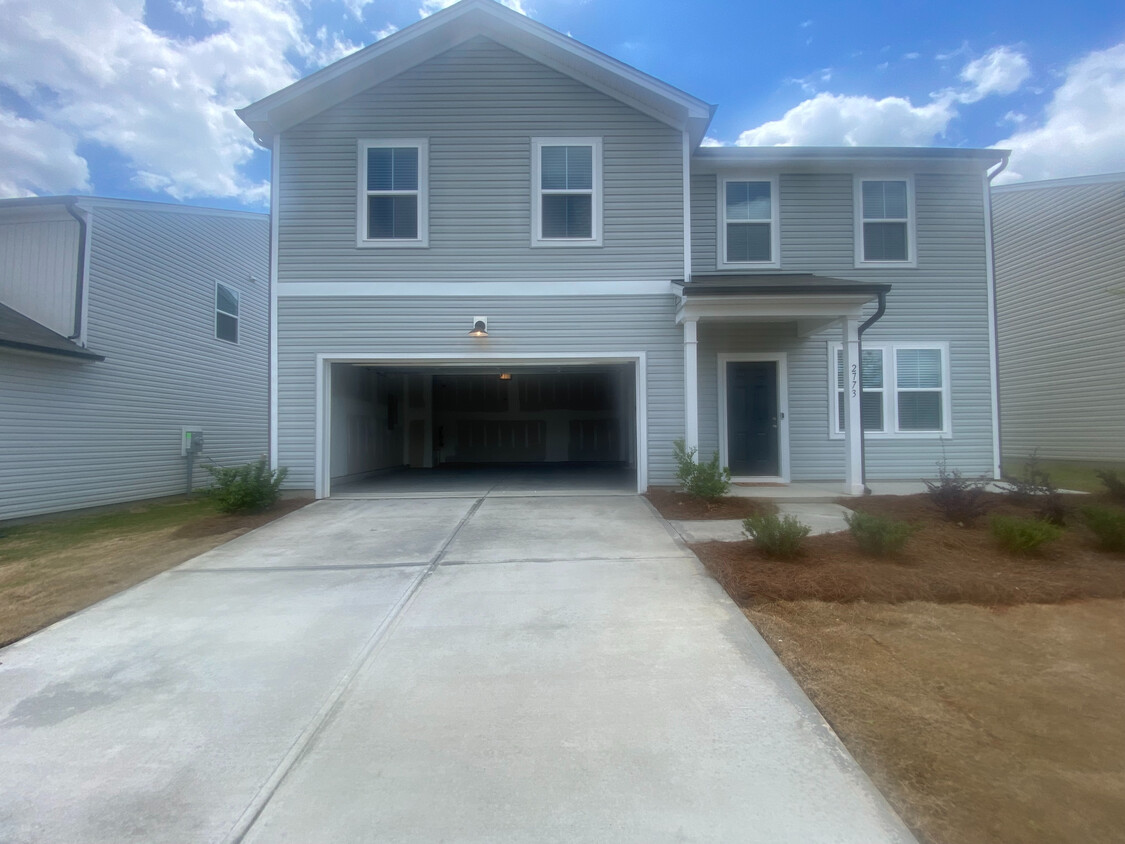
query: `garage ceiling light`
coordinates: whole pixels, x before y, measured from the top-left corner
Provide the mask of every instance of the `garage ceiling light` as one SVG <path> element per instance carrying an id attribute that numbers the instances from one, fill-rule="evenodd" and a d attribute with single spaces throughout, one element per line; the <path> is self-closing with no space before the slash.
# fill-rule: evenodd
<path id="1" fill-rule="evenodd" d="M 472 330 L 469 332 L 469 336 L 474 337 L 488 337 L 487 326 L 487 317 L 482 316 L 474 317 L 474 324 Z"/>
<path id="2" fill-rule="evenodd" d="M 511 373 L 504 372 L 500 374 L 500 380 L 505 381 L 511 380 L 512 377 Z"/>

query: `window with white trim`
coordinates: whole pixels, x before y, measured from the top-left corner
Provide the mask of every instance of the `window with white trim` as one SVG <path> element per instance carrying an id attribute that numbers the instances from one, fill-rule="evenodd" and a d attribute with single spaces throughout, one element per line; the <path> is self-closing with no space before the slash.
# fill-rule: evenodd
<path id="1" fill-rule="evenodd" d="M 719 265 L 750 265 L 775 267 L 779 265 L 779 241 L 777 224 L 778 188 L 776 179 L 741 180 L 737 179 L 722 179 L 720 183 L 720 212 L 721 218 L 719 252 Z"/>
<path id="2" fill-rule="evenodd" d="M 863 344 L 861 414 L 865 433 L 877 436 L 921 436 L 950 435 L 950 397 L 948 349 L 944 343 L 892 343 L 888 344 Z M 846 428 L 846 407 L 845 390 L 849 379 L 845 371 L 843 349 L 839 343 L 830 345 L 831 380 L 831 433 L 833 437 L 843 436 Z"/>
<path id="3" fill-rule="evenodd" d="M 857 264 L 914 263 L 913 187 L 911 178 L 881 179 L 857 178 L 856 203 L 858 212 L 857 235 Z"/>
<path id="4" fill-rule="evenodd" d="M 358 211 L 359 229 L 356 243 L 367 246 L 426 246 L 428 239 L 427 203 L 428 143 L 424 140 L 360 141 L 360 201 Z"/>
<path id="5" fill-rule="evenodd" d="M 239 339 L 239 292 L 235 288 L 216 282 L 215 303 L 215 338 L 221 340 L 237 344 Z"/>
<path id="6" fill-rule="evenodd" d="M 573 139 L 534 139 L 532 146 L 533 161 L 532 166 L 534 201 L 532 245 L 601 245 L 601 139 Z"/>
<path id="7" fill-rule="evenodd" d="M 885 428 L 885 416 L 884 349 L 864 347 L 862 351 L 862 388 L 861 407 L 863 430 L 870 432 L 883 432 Z M 846 402 L 844 397 L 846 386 L 849 380 L 846 373 L 842 347 L 835 347 L 834 354 L 836 365 L 836 408 L 834 433 L 841 434 L 846 430 L 845 419 Z"/>

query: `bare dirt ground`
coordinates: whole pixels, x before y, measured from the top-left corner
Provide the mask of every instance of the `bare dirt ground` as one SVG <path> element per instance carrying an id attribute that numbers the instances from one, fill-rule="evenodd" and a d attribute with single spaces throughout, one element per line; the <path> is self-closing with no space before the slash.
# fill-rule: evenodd
<path id="1" fill-rule="evenodd" d="M 309 503 L 307 499 L 285 499 L 267 512 L 241 516 L 220 515 L 204 498 L 138 504 L 91 516 L 74 516 L 0 528 L 0 646 L 7 644 Z"/>
<path id="2" fill-rule="evenodd" d="M 1125 839 L 1125 602 L 1101 600 L 992 609 L 967 605 L 780 602 L 745 611 L 902 817 L 925 844 L 1107 844 Z"/>
<path id="3" fill-rule="evenodd" d="M 917 528 L 899 559 L 876 559 L 862 553 L 848 532 L 808 538 L 801 558 L 786 562 L 767 559 L 748 542 L 704 543 L 691 546 L 755 624 L 895 808 L 925 844 L 1106 844 L 1125 841 L 1125 556 L 1099 550 L 1078 517 L 1070 516 L 1066 534 L 1036 557 L 1011 556 L 997 549 L 983 518 L 968 528 L 943 521 L 925 496 L 874 496 L 840 503 L 912 523 Z M 988 501 L 992 512 L 1030 516 L 1028 509 L 999 494 Z"/>

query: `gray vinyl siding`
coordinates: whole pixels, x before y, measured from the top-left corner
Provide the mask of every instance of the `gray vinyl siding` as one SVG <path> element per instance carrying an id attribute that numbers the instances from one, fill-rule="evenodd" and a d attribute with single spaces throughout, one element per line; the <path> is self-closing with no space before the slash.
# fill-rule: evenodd
<path id="1" fill-rule="evenodd" d="M 320 114 L 283 134 L 280 159 L 279 282 L 354 281 L 496 281 L 647 279 L 669 280 L 683 276 L 682 133 L 573 80 L 487 39 L 477 38 Z M 531 139 L 560 136 L 603 138 L 603 247 L 531 247 Z M 429 143 L 429 248 L 356 248 L 358 139 L 427 138 Z"/>
<path id="2" fill-rule="evenodd" d="M 886 315 L 864 335 L 869 342 L 946 341 L 950 347 L 952 435 L 949 439 L 868 438 L 867 470 L 871 479 L 907 479 L 933 476 L 944 452 L 950 466 L 971 474 L 992 474 L 993 441 L 983 189 L 980 175 L 917 173 L 915 177 L 918 268 L 855 268 L 852 205 L 853 174 L 780 174 L 780 216 L 783 272 L 808 272 L 847 279 L 891 282 Z M 797 338 L 795 325 L 727 325 L 700 323 L 700 450 L 707 456 L 718 446 L 716 359 L 718 352 L 788 351 L 792 480 L 842 478 L 844 470 L 843 442 L 829 437 L 828 344 L 841 341 L 840 329 L 832 328 L 807 338 Z M 716 216 L 716 179 L 712 173 L 693 176 L 693 272 L 715 271 L 715 228 L 706 224 Z"/>
<path id="3" fill-rule="evenodd" d="M 60 208 L 43 209 L 19 209 L 0 214 L 0 301 L 64 337 L 71 336 L 75 328 L 75 302 L 79 247 L 79 223 Z"/>
<path id="4" fill-rule="evenodd" d="M 993 197 L 1000 360 L 1002 443 L 1005 458 L 1019 460 L 1038 450 L 1039 456 L 1052 459 L 1125 462 L 1125 378 L 1122 374 L 1125 325 L 1125 178 L 1107 183 L 995 191 Z"/>
<path id="5" fill-rule="evenodd" d="M 287 487 L 308 489 L 314 487 L 316 354 L 322 352 L 388 355 L 436 354 L 471 360 L 475 354 L 622 353 L 644 352 L 646 361 L 648 460 L 650 484 L 673 483 L 672 441 L 683 435 L 683 350 L 681 329 L 675 325 L 673 295 L 635 296 L 492 298 L 482 297 L 418 298 L 384 297 L 280 298 L 278 305 L 278 332 L 279 464 L 290 468 Z M 477 314 L 487 314 L 489 337 L 484 341 L 467 337 L 468 319 Z"/>
<path id="6" fill-rule="evenodd" d="M 0 519 L 174 494 L 184 491 L 184 460 L 180 456 L 180 427 L 187 424 L 204 428 L 204 457 L 224 465 L 252 460 L 267 450 L 268 400 L 268 219 L 260 215 L 225 216 L 95 206 L 91 230 L 88 323 L 88 347 L 106 358 L 99 362 L 79 362 L 38 355 L 0 354 L 0 392 L 5 404 L 0 419 Z M 236 345 L 214 339 L 214 287 L 217 280 L 240 290 L 240 343 Z M 205 484 L 207 475 L 199 467 L 195 480 Z"/>

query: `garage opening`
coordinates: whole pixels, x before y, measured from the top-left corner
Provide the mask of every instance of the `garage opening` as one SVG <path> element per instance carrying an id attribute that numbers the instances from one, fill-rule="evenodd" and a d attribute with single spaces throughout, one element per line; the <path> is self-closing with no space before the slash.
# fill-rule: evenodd
<path id="1" fill-rule="evenodd" d="M 633 492 L 637 491 L 637 448 L 636 367 L 633 363 L 566 365 L 512 365 L 425 367 L 359 363 L 332 363 L 329 447 L 331 495 L 338 496 L 408 492 L 589 489 Z"/>

